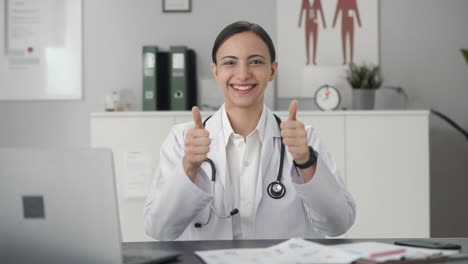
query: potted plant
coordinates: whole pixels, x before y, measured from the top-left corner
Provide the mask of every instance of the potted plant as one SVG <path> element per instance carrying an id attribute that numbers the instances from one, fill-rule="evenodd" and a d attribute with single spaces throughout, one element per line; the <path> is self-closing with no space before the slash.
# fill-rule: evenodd
<path id="1" fill-rule="evenodd" d="M 461 51 L 468 65 L 468 49 L 461 49 Z"/>
<path id="2" fill-rule="evenodd" d="M 353 109 L 373 109 L 375 100 L 375 91 L 383 84 L 383 79 L 380 73 L 380 70 L 378 66 L 368 65 L 364 64 L 360 65 L 353 64 L 349 64 L 349 68 L 346 72 L 346 79 L 353 89 Z"/>

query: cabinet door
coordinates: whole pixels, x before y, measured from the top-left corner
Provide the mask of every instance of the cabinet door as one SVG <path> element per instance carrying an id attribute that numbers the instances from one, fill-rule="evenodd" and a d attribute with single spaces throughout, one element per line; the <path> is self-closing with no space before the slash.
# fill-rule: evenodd
<path id="1" fill-rule="evenodd" d="M 143 218 L 143 208 L 146 198 L 148 189 L 156 168 L 158 167 L 160 146 L 167 136 L 171 127 L 174 123 L 174 117 L 170 116 L 114 116 L 103 116 L 91 117 L 91 146 L 109 148 L 113 150 L 115 167 L 120 219 L 122 238 L 124 242 L 141 241 L 148 241 L 153 240 L 144 233 Z"/>
<path id="2" fill-rule="evenodd" d="M 346 116 L 346 122 L 347 187 L 355 199 L 357 211 L 355 224 L 348 233 L 348 238 L 372 238 L 429 237 L 430 223 L 429 215 L 428 122 L 428 115 L 401 115 L 395 114 L 375 115 L 357 114 Z"/>
<path id="3" fill-rule="evenodd" d="M 344 146 L 344 115 L 324 115 L 302 114 L 299 112 L 297 115 L 297 119 L 301 121 L 306 125 L 312 126 L 316 131 L 321 143 L 322 148 L 329 153 L 335 158 L 341 177 L 346 185 L 346 177 L 345 172 L 346 164 Z"/>

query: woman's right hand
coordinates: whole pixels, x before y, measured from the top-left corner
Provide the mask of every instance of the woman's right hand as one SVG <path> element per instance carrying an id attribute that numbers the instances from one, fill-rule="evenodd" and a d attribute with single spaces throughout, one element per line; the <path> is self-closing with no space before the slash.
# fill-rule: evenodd
<path id="1" fill-rule="evenodd" d="M 195 127 L 187 131 L 184 144 L 185 146 L 185 155 L 183 159 L 183 166 L 185 172 L 192 182 L 195 182 L 196 176 L 199 170 L 202 163 L 207 159 L 207 155 L 209 151 L 209 147 L 211 140 L 209 137 L 209 133 L 203 126 L 201 119 L 201 115 L 198 107 L 194 106 L 192 109 L 192 113 L 195 125 Z"/>

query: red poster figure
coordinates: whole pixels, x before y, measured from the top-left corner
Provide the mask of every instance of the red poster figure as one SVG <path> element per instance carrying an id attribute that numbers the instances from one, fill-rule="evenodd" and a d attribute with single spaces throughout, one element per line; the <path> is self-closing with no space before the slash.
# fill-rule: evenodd
<path id="1" fill-rule="evenodd" d="M 301 10 L 300 12 L 299 25 L 301 28 L 302 16 L 305 11 L 305 29 L 306 51 L 307 60 L 306 58 L 306 64 L 309 64 L 310 38 L 312 32 L 313 46 L 313 55 L 312 60 L 313 64 L 316 64 L 316 54 L 318 38 L 318 16 L 320 11 L 324 29 L 326 28 L 325 17 L 324 19 L 323 11 L 321 3 L 321 0 L 314 0 L 314 1 L 311 7 L 309 0 L 303 0 Z"/>
<path id="2" fill-rule="evenodd" d="M 361 23 L 357 4 L 357 0 L 338 0 L 335 14 L 333 22 L 333 28 L 335 27 L 337 18 L 341 10 L 342 14 L 342 27 L 341 31 L 342 39 L 343 61 L 343 65 L 347 63 L 346 54 L 346 37 L 349 36 L 350 50 L 350 63 L 353 63 L 354 45 L 354 23 L 352 14 L 354 10 L 359 27 L 361 27 Z"/>

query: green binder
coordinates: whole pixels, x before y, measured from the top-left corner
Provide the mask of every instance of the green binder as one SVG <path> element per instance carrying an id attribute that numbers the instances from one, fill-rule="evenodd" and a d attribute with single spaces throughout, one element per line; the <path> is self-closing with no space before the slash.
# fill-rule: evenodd
<path id="1" fill-rule="evenodd" d="M 186 110 L 189 108 L 188 101 L 188 93 L 187 58 L 187 48 L 184 46 L 171 46 L 170 49 L 170 64 L 169 62 L 170 68 L 170 110 Z"/>
<path id="2" fill-rule="evenodd" d="M 143 107 L 143 111 L 153 111 L 157 110 L 157 97 L 158 89 L 157 58 L 158 50 L 157 46 L 143 46 L 142 60 L 143 82 L 143 101 L 142 103 Z"/>

